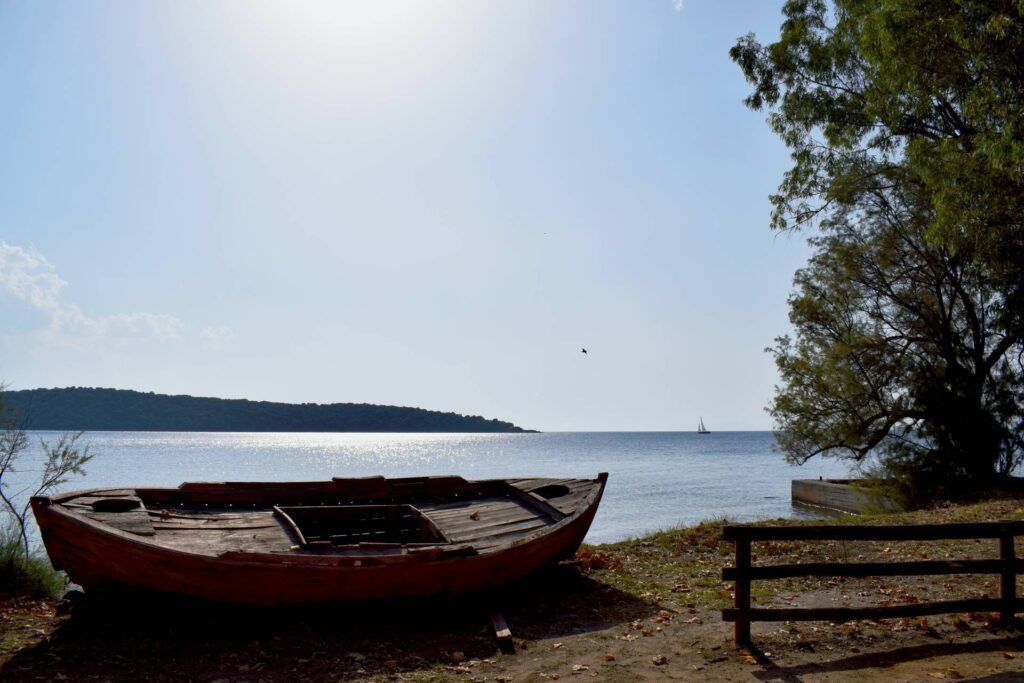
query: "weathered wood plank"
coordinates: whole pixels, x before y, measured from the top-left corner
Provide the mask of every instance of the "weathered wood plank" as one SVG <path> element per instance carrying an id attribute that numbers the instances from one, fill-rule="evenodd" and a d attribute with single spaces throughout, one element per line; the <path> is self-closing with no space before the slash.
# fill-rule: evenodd
<path id="1" fill-rule="evenodd" d="M 250 519 L 257 515 L 270 517 L 273 513 L 269 510 L 259 510 L 225 513 L 217 511 L 184 511 L 178 508 L 160 508 L 147 510 L 151 518 L 197 521 L 224 521 Z"/>
<path id="2" fill-rule="evenodd" d="M 145 510 L 135 510 L 127 512 L 89 512 L 84 514 L 89 518 L 120 530 L 142 536 L 152 536 L 156 533 Z"/>
<path id="3" fill-rule="evenodd" d="M 723 540 L 732 541 L 744 538 L 754 541 L 777 540 L 856 540 L 875 541 L 896 540 L 931 540 L 997 538 L 1006 533 L 1017 536 L 1024 535 L 1024 522 L 1020 521 L 992 522 L 890 526 L 851 525 L 833 526 L 758 527 L 754 526 L 723 526 Z"/>
<path id="4" fill-rule="evenodd" d="M 471 542 L 485 539 L 489 541 L 505 538 L 509 536 L 529 532 L 546 527 L 548 524 L 538 520 L 534 521 L 521 523 L 473 532 L 468 532 L 456 535 L 449 535 L 451 541 L 460 543 Z"/>
<path id="5" fill-rule="evenodd" d="M 751 580 L 760 580 L 812 576 L 833 576 L 856 577 L 885 576 L 923 576 L 957 574 L 1002 574 L 1008 565 L 1003 560 L 954 560 L 952 561 L 921 561 L 882 563 L 814 563 L 779 565 L 752 567 L 743 572 L 733 567 L 722 568 L 722 581 Z M 1016 572 L 1024 571 L 1024 560 L 1018 559 L 1010 565 Z"/>
<path id="6" fill-rule="evenodd" d="M 218 525 L 214 524 L 196 525 L 191 526 L 183 525 L 166 525 L 156 521 L 153 525 L 153 529 L 158 530 L 181 531 L 208 530 L 239 530 L 260 529 L 279 528 L 279 524 Z"/>
<path id="7" fill-rule="evenodd" d="M 487 529 L 494 527 L 530 521 L 546 521 L 533 514 L 527 513 L 504 517 L 497 519 L 475 520 L 467 517 L 467 519 L 449 522 L 439 527 L 446 535 L 457 534 L 472 531 Z"/>
<path id="8" fill-rule="evenodd" d="M 509 653 L 514 652 L 514 646 L 510 629 L 502 613 L 500 612 L 494 612 L 491 616 L 491 621 L 500 650 L 505 653 Z"/>
<path id="9" fill-rule="evenodd" d="M 516 502 L 507 505 L 480 507 L 471 507 L 460 510 L 454 513 L 439 514 L 433 511 L 423 511 L 429 518 L 447 523 L 457 523 L 461 520 L 472 519 L 493 519 L 508 518 L 523 515 L 530 515 L 536 517 L 547 517 L 539 512 Z"/>
<path id="10" fill-rule="evenodd" d="M 286 551 L 295 543 L 281 526 L 274 528 L 221 530 L 209 529 L 187 530 L 183 529 L 161 530 L 156 539 L 162 546 L 209 556 L 215 556 L 231 551 L 254 552 L 277 552 Z"/>

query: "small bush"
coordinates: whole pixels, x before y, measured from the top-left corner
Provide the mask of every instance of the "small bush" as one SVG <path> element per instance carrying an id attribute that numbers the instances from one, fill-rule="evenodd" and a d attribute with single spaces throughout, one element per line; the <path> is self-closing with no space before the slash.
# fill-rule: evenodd
<path id="1" fill-rule="evenodd" d="M 53 568 L 44 554 L 35 553 L 26 557 L 19 535 L 16 531 L 8 528 L 0 532 L 0 593 L 12 595 L 28 595 L 34 598 L 44 598 L 57 599 L 63 594 L 66 584 L 64 575 Z"/>

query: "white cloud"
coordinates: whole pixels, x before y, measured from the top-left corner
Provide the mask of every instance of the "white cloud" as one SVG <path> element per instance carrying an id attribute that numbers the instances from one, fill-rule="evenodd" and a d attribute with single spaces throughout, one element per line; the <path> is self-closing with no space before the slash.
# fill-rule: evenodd
<path id="1" fill-rule="evenodd" d="M 202 330 L 200 334 L 204 342 L 207 349 L 213 351 L 221 351 L 227 343 L 229 343 L 235 336 L 233 330 L 227 326 L 222 325 L 217 327 L 209 327 Z"/>
<path id="2" fill-rule="evenodd" d="M 685 4 L 685 0 L 673 0 L 673 4 L 674 8 L 677 12 L 681 12 L 684 8 Z"/>
<path id="3" fill-rule="evenodd" d="M 60 345 L 74 345 L 90 338 L 108 337 L 153 337 L 161 341 L 181 339 L 185 324 L 172 315 L 145 312 L 121 313 L 102 316 L 87 316 L 77 305 L 63 301 L 62 291 L 68 284 L 57 273 L 55 268 L 42 254 L 0 241 L 0 292 L 4 292 L 49 316 L 50 326 L 47 336 L 49 342 Z"/>
<path id="4" fill-rule="evenodd" d="M 19 299 L 28 303 L 35 308 L 52 312 L 59 309 L 59 300 L 60 290 L 67 285 L 54 271 L 54 267 L 42 256 L 34 252 L 28 252 L 20 248 L 0 241 L 0 287 Z"/>

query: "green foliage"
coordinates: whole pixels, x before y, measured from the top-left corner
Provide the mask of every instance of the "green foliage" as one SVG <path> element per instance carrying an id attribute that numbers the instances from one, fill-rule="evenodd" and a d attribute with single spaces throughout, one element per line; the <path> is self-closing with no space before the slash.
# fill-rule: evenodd
<path id="1" fill-rule="evenodd" d="M 43 598 L 56 599 L 63 593 L 66 583 L 64 575 L 54 570 L 46 557 L 38 554 L 25 554 L 19 528 L 14 525 L 9 525 L 0 532 L 0 593 L 11 595 L 27 595 L 34 598 Z"/>
<path id="2" fill-rule="evenodd" d="M 20 414 L 31 416 L 30 428 L 42 430 L 208 431 L 383 432 L 520 432 L 525 431 L 509 422 L 415 408 L 364 404 L 291 404 L 260 401 L 165 395 L 125 390 L 73 387 L 60 389 L 38 389 L 7 392 L 7 403 Z"/>
<path id="3" fill-rule="evenodd" d="M 763 46 L 748 34 L 730 52 L 754 87 L 747 106 L 769 109 L 769 123 L 792 150 L 793 165 L 772 199 L 774 229 L 817 228 L 812 261 L 797 274 L 790 307 L 796 338 L 780 337 L 772 349 L 783 380 L 770 407 L 782 449 L 797 463 L 822 453 L 861 460 L 879 454 L 881 468 L 914 503 L 985 490 L 1012 471 L 1024 454 L 1024 345 L 1024 69 L 1024 4 L 1010 0 L 979 2 L 972 0 L 790 0 L 778 42 Z"/>
<path id="4" fill-rule="evenodd" d="M 1024 350 L 1020 339 L 991 323 L 1003 303 L 973 259 L 927 242 L 919 207 L 895 189 L 884 193 L 875 209 L 837 217 L 824 223 L 809 264 L 797 273 L 789 310 L 796 338 L 780 337 L 772 350 L 783 382 L 768 409 L 778 426 L 777 439 L 790 460 L 799 464 L 820 453 L 841 454 L 861 462 L 871 453 L 882 454 L 888 474 L 905 483 L 905 498 L 952 495 L 957 486 L 976 490 L 991 486 L 994 475 L 1008 476 L 1024 455 L 1024 406 L 1020 400 L 1024 381 L 1017 358 Z"/>
<path id="5" fill-rule="evenodd" d="M 1015 0 L 835 0 L 789 0 L 779 41 L 765 47 L 748 34 L 730 52 L 756 90 L 745 101 L 754 109 L 771 108 L 770 125 L 792 149 L 795 163 L 774 198 L 773 224 L 778 228 L 798 227 L 813 222 L 836 204 L 850 203 L 885 168 L 900 167 L 921 182 L 934 212 L 927 233 L 954 250 L 970 247 L 983 262 L 991 266 L 1000 282 L 1020 296 L 1024 249 L 1024 71 L 1024 5 Z"/>

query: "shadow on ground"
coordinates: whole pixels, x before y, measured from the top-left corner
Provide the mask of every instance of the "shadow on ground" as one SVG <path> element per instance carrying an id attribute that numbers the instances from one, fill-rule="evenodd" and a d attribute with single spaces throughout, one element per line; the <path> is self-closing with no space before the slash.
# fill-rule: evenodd
<path id="1" fill-rule="evenodd" d="M 1024 637 L 1010 631 L 1006 636 L 959 643 L 944 642 L 932 644 L 901 647 L 886 651 L 877 651 L 829 660 L 824 658 L 814 662 L 790 666 L 780 666 L 764 653 L 758 650 L 751 651 L 764 670 L 753 673 L 754 677 L 763 681 L 781 681 L 785 683 L 802 683 L 804 676 L 871 669 L 888 668 L 902 663 L 982 653 L 1019 652 L 1024 648 Z M 994 674 L 969 680 L 988 683 L 998 683 L 1022 680 L 1020 671 Z"/>
<path id="2" fill-rule="evenodd" d="M 620 622 L 644 618 L 656 613 L 658 607 L 583 576 L 574 568 L 560 565 L 499 592 L 454 599 L 352 603 L 296 608 L 250 608 L 149 595 L 99 599 L 82 596 L 73 602 L 46 641 L 16 654 L 0 672 L 2 680 L 205 681 L 336 681 L 378 673 L 443 672 L 463 659 L 487 659 L 499 653 L 490 618 L 493 611 L 502 611 L 520 648 L 529 647 L 529 640 L 605 629 Z"/>

